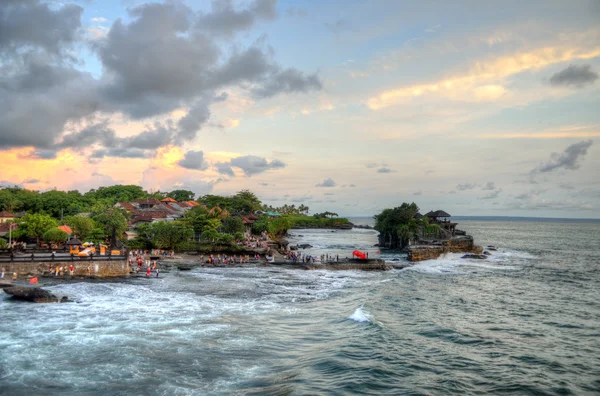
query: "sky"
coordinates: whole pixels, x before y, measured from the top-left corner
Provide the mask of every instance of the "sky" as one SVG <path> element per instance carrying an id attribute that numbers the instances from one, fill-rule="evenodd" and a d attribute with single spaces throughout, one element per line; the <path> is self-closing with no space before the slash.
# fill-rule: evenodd
<path id="1" fill-rule="evenodd" d="M 116 184 L 139 184 L 149 191 L 189 189 L 196 193 L 229 195 L 248 188 L 268 205 L 307 204 L 313 213 L 328 210 L 344 215 L 371 215 L 404 202 L 416 202 L 423 213 L 441 208 L 453 215 L 467 215 L 600 218 L 600 1 L 488 1 L 312 0 L 183 1 L 107 0 L 64 1 L 6 0 L 0 2 L 0 185 L 17 185 L 34 190 L 85 190 Z"/>

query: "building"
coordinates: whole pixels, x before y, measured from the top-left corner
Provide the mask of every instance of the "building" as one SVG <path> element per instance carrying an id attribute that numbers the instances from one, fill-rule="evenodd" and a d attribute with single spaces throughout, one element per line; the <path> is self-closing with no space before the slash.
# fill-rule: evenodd
<path id="1" fill-rule="evenodd" d="M 0 211 L 0 223 L 4 223 L 9 221 L 13 221 L 16 217 L 15 215 L 10 212 L 3 210 L 4 211 Z"/>

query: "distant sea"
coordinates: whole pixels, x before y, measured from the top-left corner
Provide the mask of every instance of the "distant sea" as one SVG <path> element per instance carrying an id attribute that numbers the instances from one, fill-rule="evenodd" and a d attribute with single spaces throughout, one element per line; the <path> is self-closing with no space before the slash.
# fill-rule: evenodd
<path id="1" fill-rule="evenodd" d="M 474 236 L 477 243 L 499 247 L 487 261 L 466 260 L 455 254 L 416 264 L 408 269 L 383 272 L 337 271 L 307 271 L 288 267 L 200 268 L 183 272 L 163 272 L 160 278 L 58 284 L 42 278 L 41 283 L 56 294 L 66 294 L 77 302 L 68 304 L 25 304 L 0 295 L 0 395 L 123 395 L 334 394 L 338 395 L 461 394 L 600 394 L 600 221 L 530 219 L 520 220 L 468 218 L 460 221 L 459 227 Z M 291 241 L 311 244 L 310 253 L 348 255 L 355 248 L 365 249 L 377 257 L 376 230 L 353 230 L 293 230 Z M 406 260 L 401 253 L 381 251 L 379 256 L 387 260 Z"/>

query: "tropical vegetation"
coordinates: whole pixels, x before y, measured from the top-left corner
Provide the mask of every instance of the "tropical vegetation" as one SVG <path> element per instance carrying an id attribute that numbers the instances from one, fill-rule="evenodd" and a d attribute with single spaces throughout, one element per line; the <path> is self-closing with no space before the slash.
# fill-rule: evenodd
<path id="1" fill-rule="evenodd" d="M 435 224 L 430 224 L 428 217 L 419 216 L 419 208 L 414 202 L 409 204 L 405 202 L 401 206 L 384 210 L 380 213 L 374 216 L 376 222 L 374 228 L 380 232 L 383 241 L 392 248 L 402 248 L 408 245 L 411 241 L 422 238 L 438 238 L 440 231 L 440 227 Z"/>
<path id="2" fill-rule="evenodd" d="M 25 189 L 17 186 L 0 188 L 0 208 L 18 215 L 14 221 L 19 227 L 12 232 L 12 240 L 26 240 L 54 244 L 66 241 L 68 235 L 59 229 L 58 225 L 69 225 L 75 237 L 83 241 L 108 243 L 113 247 L 122 242 L 131 248 L 156 249 L 188 249 L 210 251 L 216 249 L 232 250 L 241 249 L 237 242 L 243 242 L 248 232 L 258 235 L 267 233 L 274 239 L 283 237 L 290 228 L 315 227 L 331 228 L 351 225 L 349 221 L 332 212 L 319 213 L 309 216 L 309 207 L 303 204 L 298 206 L 285 204 L 279 207 L 264 204 L 252 191 L 243 190 L 231 196 L 208 194 L 196 198 L 194 192 L 182 189 L 166 192 L 148 192 L 135 185 L 115 185 L 91 190 L 87 192 L 50 190 L 44 192 Z M 188 210 L 177 221 L 155 221 L 150 223 L 138 222 L 134 227 L 130 226 L 133 215 L 115 204 L 151 198 L 171 198 L 180 202 L 194 201 L 200 204 Z M 127 230 L 137 237 L 129 240 L 123 235 Z"/>

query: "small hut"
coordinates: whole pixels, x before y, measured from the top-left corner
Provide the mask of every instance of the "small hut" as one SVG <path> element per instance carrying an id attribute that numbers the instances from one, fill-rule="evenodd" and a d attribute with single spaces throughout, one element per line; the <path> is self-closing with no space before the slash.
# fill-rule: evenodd
<path id="1" fill-rule="evenodd" d="M 79 254 L 79 250 L 82 245 L 82 242 L 77 238 L 73 238 L 69 240 L 68 240 L 65 245 L 69 246 L 69 250 L 70 254 L 75 254 L 75 255 Z"/>

